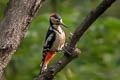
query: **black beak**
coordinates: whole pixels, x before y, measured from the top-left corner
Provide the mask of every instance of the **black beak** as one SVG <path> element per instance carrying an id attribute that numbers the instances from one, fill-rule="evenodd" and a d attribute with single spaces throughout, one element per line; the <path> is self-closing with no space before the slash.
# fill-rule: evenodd
<path id="1" fill-rule="evenodd" d="M 59 23 L 66 28 L 69 28 L 63 23 Z"/>

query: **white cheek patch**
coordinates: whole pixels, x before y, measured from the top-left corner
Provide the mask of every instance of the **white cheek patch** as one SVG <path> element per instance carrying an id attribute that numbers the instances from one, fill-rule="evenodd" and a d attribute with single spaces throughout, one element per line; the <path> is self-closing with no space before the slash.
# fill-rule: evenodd
<path id="1" fill-rule="evenodd" d="M 55 21 L 57 20 L 53 17 L 51 17 L 52 24 L 53 23 L 57 22 Z"/>
<path id="2" fill-rule="evenodd" d="M 51 20 L 54 20 L 54 17 L 50 17 Z"/>

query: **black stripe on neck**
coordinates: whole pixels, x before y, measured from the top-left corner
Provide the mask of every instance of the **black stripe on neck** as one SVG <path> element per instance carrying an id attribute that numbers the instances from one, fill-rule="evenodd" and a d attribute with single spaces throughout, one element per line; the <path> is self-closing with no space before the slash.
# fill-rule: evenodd
<path id="1" fill-rule="evenodd" d="M 61 34 L 59 30 L 56 28 L 52 26 L 54 25 L 50 26 L 51 28 L 55 30 Z"/>

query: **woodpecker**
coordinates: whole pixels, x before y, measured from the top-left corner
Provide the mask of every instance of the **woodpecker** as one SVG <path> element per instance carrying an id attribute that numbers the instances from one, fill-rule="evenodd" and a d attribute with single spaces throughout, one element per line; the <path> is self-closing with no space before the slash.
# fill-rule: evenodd
<path id="1" fill-rule="evenodd" d="M 44 45 L 43 50 L 43 58 L 41 64 L 41 69 L 40 73 L 44 72 L 47 68 L 47 66 L 50 61 L 56 54 L 56 52 L 58 52 L 62 51 L 63 46 L 64 48 L 65 38 L 65 34 L 61 27 L 61 26 L 68 27 L 62 22 L 62 18 L 57 14 L 54 13 L 50 15 L 50 21 L 49 19 L 50 23 L 50 26 L 47 32 Z"/>

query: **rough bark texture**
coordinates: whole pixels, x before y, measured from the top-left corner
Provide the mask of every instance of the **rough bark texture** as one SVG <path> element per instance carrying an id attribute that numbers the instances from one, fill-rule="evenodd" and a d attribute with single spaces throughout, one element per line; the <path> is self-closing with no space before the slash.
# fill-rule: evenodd
<path id="1" fill-rule="evenodd" d="M 43 73 L 38 75 L 35 79 L 36 80 L 53 80 L 54 76 L 60 71 L 70 62 L 80 54 L 80 53 L 79 49 L 76 48 L 76 44 L 79 40 L 83 34 L 90 26 L 100 15 L 104 13 L 104 11 L 110 7 L 113 2 L 117 1 L 115 0 L 104 0 L 99 4 L 101 5 L 99 5 L 88 14 L 88 15 L 83 21 L 77 29 L 75 30 L 74 35 L 73 35 L 71 40 L 65 48 L 65 55 L 56 63 L 49 68 L 44 72 Z"/>
<path id="2" fill-rule="evenodd" d="M 0 80 L 2 80 L 2 78 L 4 70 L 11 59 L 11 58 L 13 54 L 16 50 L 21 41 L 24 37 L 25 33 L 26 32 L 28 27 L 31 22 L 32 19 L 37 12 L 40 7 L 41 7 L 43 0 L 9 0 L 9 2 L 6 9 L 4 14 L 5 14 L 1 22 L 0 23 Z"/>

